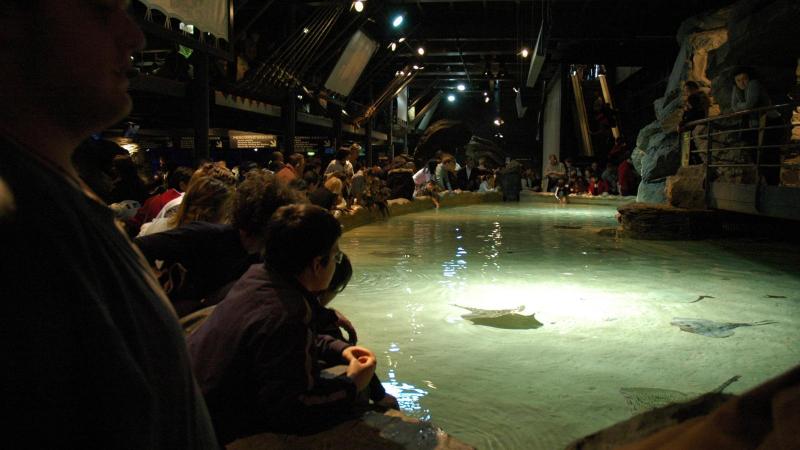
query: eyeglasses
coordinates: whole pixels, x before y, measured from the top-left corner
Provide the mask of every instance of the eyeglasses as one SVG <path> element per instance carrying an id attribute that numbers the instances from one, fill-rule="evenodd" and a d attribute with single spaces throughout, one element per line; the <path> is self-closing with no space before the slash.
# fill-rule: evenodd
<path id="1" fill-rule="evenodd" d="M 337 251 L 337 252 L 334 257 L 336 264 L 340 264 L 342 261 L 344 257 L 344 253 L 341 251 Z"/>

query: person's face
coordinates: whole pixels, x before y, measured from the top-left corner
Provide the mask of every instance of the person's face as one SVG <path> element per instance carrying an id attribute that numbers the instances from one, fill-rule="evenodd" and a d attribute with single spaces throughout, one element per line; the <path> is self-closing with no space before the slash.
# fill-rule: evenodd
<path id="1" fill-rule="evenodd" d="M 61 122 L 65 127 L 78 131 L 97 130 L 110 126 L 125 117 L 132 109 L 132 101 L 127 92 L 129 84 L 127 73 L 131 66 L 132 53 L 143 46 L 144 36 L 127 13 L 128 0 L 42 0 L 35 21 L 34 31 L 30 37 L 29 58 L 25 65 L 27 87 L 51 113 L 54 120 Z"/>
<path id="2" fill-rule="evenodd" d="M 445 169 L 449 171 L 450 172 L 455 172 L 456 164 L 454 160 L 450 160 L 444 164 Z"/>
<path id="3" fill-rule="evenodd" d="M 747 88 L 749 81 L 749 76 L 745 73 L 740 73 L 735 76 L 734 80 L 736 85 L 738 89 L 743 90 Z"/>
<path id="4" fill-rule="evenodd" d="M 552 155 L 549 155 L 549 160 L 551 164 L 555 164 L 557 163 L 557 159 L 555 155 L 554 154 L 550 154 Z"/>
<path id="5" fill-rule="evenodd" d="M 319 270 L 317 273 L 317 285 L 320 291 L 325 289 L 329 286 L 336 269 L 336 265 L 341 261 L 343 254 L 339 247 L 339 241 L 337 240 L 332 247 L 328 255 L 327 264 L 323 264 L 323 258 L 320 258 L 319 265 Z"/>

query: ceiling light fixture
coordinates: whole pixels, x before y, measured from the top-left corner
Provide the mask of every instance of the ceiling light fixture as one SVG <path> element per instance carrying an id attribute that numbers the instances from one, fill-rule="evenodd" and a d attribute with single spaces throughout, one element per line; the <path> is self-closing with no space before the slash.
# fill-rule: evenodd
<path id="1" fill-rule="evenodd" d="M 451 94 L 450 94 L 447 96 L 447 100 L 450 102 L 454 102 L 455 100 L 455 95 Z"/>
<path id="2" fill-rule="evenodd" d="M 459 83 L 457 86 L 457 90 L 460 91 L 465 91 L 466 87 L 463 83 Z"/>
<path id="3" fill-rule="evenodd" d="M 392 24 L 394 28 L 397 28 L 403 23 L 404 19 L 403 15 L 398 15 L 393 19 Z"/>
<path id="4" fill-rule="evenodd" d="M 425 49 L 423 47 L 419 47 L 417 50 L 417 52 L 420 56 L 424 56 L 425 52 Z"/>
<path id="5" fill-rule="evenodd" d="M 529 55 L 529 50 L 527 48 L 523 48 L 520 53 L 523 58 L 527 58 Z"/>
<path id="6" fill-rule="evenodd" d="M 388 46 L 388 47 L 393 53 L 396 49 L 397 45 L 395 42 L 391 42 Z"/>
<path id="7" fill-rule="evenodd" d="M 485 98 L 484 96 L 484 101 L 485 103 L 489 103 L 490 101 L 490 99 L 487 95 Z"/>
<path id="8" fill-rule="evenodd" d="M 357 12 L 361 13 L 364 9 L 364 5 L 363 1 L 358 0 L 353 2 L 353 7 L 356 11 Z"/>

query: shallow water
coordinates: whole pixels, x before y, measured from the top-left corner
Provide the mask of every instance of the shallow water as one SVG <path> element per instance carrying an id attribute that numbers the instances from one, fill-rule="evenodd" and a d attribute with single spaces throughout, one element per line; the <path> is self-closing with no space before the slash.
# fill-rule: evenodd
<path id="1" fill-rule="evenodd" d="M 800 249 L 776 243 L 749 241 L 660 242 L 617 239 L 610 229 L 616 226 L 614 206 L 555 205 L 531 202 L 518 205 L 479 205 L 401 216 L 346 232 L 339 244 L 352 260 L 356 271 L 350 285 L 331 305 L 346 314 L 358 329 L 359 342 L 378 354 L 378 374 L 409 415 L 431 420 L 453 435 L 481 449 L 558 449 L 578 438 L 634 415 L 619 389 L 641 388 L 664 389 L 690 394 L 708 392 L 736 374 L 742 378 L 726 390 L 737 394 L 789 369 L 800 361 Z M 494 310 L 524 307 L 523 314 L 533 314 L 543 326 L 533 329 L 508 329 L 478 325 L 462 317 L 470 312 L 454 304 Z M 737 328 L 728 338 L 712 338 L 679 330 L 669 323 L 676 317 L 705 319 L 721 322 L 778 321 L 770 325 Z M 700 295 L 713 296 L 695 302 Z"/>

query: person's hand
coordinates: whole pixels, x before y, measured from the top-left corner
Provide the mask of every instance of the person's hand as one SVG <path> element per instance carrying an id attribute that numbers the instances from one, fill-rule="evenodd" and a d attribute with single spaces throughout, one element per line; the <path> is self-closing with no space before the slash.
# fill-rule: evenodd
<path id="1" fill-rule="evenodd" d="M 350 320 L 339 311 L 334 309 L 336 316 L 337 320 L 336 325 L 343 328 L 347 331 L 349 339 L 348 338 L 348 343 L 355 345 L 357 341 L 357 334 L 355 329 Z"/>
<path id="2" fill-rule="evenodd" d="M 358 391 L 360 391 L 367 387 L 374 373 L 376 365 L 376 360 L 374 354 L 369 350 L 365 348 L 357 346 L 351 346 L 342 351 L 342 356 L 349 361 L 348 367 L 346 373 L 347 376 L 352 379 Z"/>
<path id="3" fill-rule="evenodd" d="M 397 399 L 393 396 L 389 394 L 385 394 L 384 398 L 377 402 L 375 404 L 384 408 L 390 409 L 394 409 L 399 410 L 399 405 Z"/>

